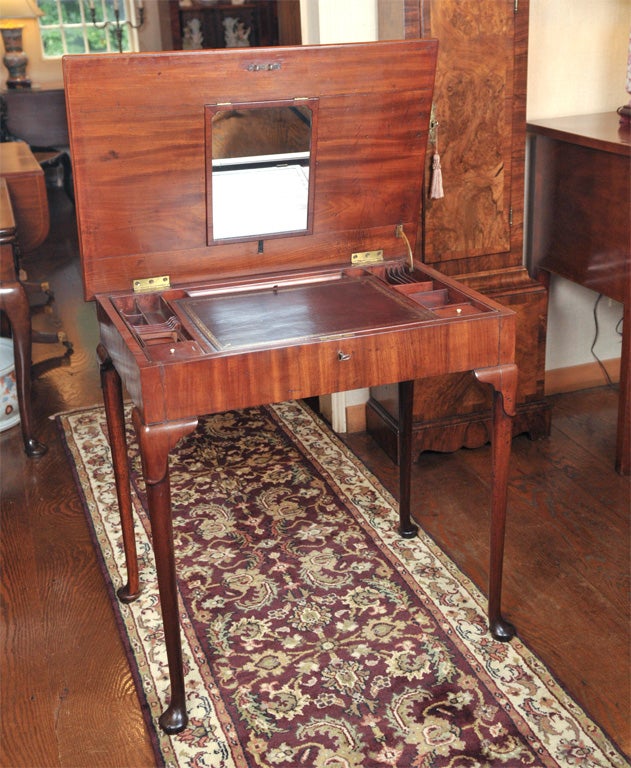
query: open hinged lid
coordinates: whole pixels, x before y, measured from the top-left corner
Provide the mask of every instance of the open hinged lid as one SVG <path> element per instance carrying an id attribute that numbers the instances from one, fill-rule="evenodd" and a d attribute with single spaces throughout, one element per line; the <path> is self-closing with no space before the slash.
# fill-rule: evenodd
<path id="1" fill-rule="evenodd" d="M 349 265 L 353 260 L 402 258 L 407 250 L 400 228 L 415 249 L 437 46 L 435 41 L 410 40 L 382 43 L 65 57 L 63 63 L 75 185 L 77 216 L 86 296 L 133 289 L 133 281 L 168 276 L 172 285 L 210 279 Z"/>

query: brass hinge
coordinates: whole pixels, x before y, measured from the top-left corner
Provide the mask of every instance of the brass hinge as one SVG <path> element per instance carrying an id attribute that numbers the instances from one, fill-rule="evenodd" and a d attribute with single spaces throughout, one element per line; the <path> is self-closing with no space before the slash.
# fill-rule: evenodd
<path id="1" fill-rule="evenodd" d="M 512 227 L 513 225 L 513 210 L 512 205 L 509 209 L 509 227 Z"/>
<path id="2" fill-rule="evenodd" d="M 170 288 L 170 276 L 158 276 L 160 277 L 155 277 L 139 279 L 133 279 L 133 293 L 140 293 L 164 290 Z"/>
<path id="3" fill-rule="evenodd" d="M 368 265 L 383 262 L 383 250 L 376 250 L 352 253 L 351 262 L 354 265 Z"/>
<path id="4" fill-rule="evenodd" d="M 517 14 L 518 12 L 519 0 L 514 0 L 514 14 Z"/>

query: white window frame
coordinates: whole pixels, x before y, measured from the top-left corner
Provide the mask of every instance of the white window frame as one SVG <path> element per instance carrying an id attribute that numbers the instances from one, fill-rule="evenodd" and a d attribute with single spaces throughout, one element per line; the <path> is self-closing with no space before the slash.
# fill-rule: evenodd
<path id="1" fill-rule="evenodd" d="M 52 0 L 57 4 L 58 14 L 58 24 L 43 24 L 40 18 L 40 29 L 59 29 L 64 52 L 54 56 L 46 55 L 42 38 L 42 58 L 49 61 L 57 59 L 68 53 L 66 38 L 66 29 L 81 29 L 84 43 L 84 53 L 91 53 L 88 42 L 88 30 L 93 27 L 86 0 L 79 1 L 81 16 L 81 22 L 70 24 L 64 24 L 61 8 L 65 0 Z M 118 0 L 118 5 L 124 12 L 124 19 L 129 20 L 135 25 L 138 21 L 136 3 L 132 0 Z M 138 31 L 132 27 L 126 25 L 130 46 L 129 50 L 136 53 L 139 49 Z M 102 6 L 103 11 L 100 17 L 105 18 L 105 7 L 111 12 L 114 0 L 93 0 L 96 7 Z M 118 53 L 117 47 L 112 44 L 110 34 L 105 34 L 107 52 Z M 74 55 L 82 52 L 72 51 Z M 102 22 L 96 22 L 98 26 Z"/>

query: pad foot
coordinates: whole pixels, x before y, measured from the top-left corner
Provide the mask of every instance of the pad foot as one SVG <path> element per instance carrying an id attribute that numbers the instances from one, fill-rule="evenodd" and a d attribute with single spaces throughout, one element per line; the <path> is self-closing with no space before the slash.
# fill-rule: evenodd
<path id="1" fill-rule="evenodd" d="M 490 622 L 490 631 L 494 639 L 503 642 L 509 642 L 516 634 L 516 628 L 509 622 L 500 617 Z"/>
<path id="2" fill-rule="evenodd" d="M 399 535 L 403 538 L 408 539 L 415 538 L 418 533 L 418 526 L 413 523 L 408 523 L 405 527 L 401 526 L 399 528 Z"/>
<path id="3" fill-rule="evenodd" d="M 188 723 L 188 717 L 185 709 L 170 705 L 162 714 L 159 718 L 159 724 L 162 730 L 168 734 L 176 734 L 185 729 Z"/>
<path id="4" fill-rule="evenodd" d="M 127 584 L 117 590 L 117 595 L 120 601 L 125 604 L 128 604 L 135 601 L 141 593 L 140 589 L 134 593 L 129 591 L 129 585 Z"/>

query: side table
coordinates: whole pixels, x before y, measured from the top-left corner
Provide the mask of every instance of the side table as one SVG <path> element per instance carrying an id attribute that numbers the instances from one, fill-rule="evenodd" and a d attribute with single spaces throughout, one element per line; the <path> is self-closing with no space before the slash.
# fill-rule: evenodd
<path id="1" fill-rule="evenodd" d="M 619 116 L 614 112 L 547 119 L 528 123 L 527 129 L 530 135 L 533 178 L 531 193 L 531 212 L 533 265 L 545 274 L 553 273 L 622 303 L 624 308 L 616 456 L 616 470 L 624 476 L 631 473 L 631 233 L 630 200 L 631 132 L 620 125 Z"/>
<path id="2" fill-rule="evenodd" d="M 34 86 L 28 89 L 9 89 L 2 92 L 1 97 L 6 106 L 6 128 L 13 137 L 23 140 L 33 147 L 50 147 L 63 148 L 69 145 L 64 88 L 60 85 Z"/>

